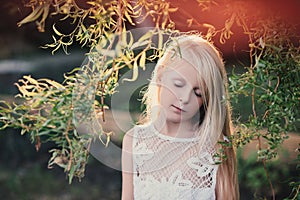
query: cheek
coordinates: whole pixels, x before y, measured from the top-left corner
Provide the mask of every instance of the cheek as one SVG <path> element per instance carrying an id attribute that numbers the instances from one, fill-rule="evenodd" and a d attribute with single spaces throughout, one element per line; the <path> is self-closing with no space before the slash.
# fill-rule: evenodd
<path id="1" fill-rule="evenodd" d="M 175 92 L 173 92 L 168 88 L 162 87 L 161 90 L 160 95 L 160 99 L 159 104 L 164 107 L 169 107 L 170 105 L 175 103 L 176 104 L 177 99 L 178 99 L 174 93 Z"/>
<path id="2" fill-rule="evenodd" d="M 203 102 L 202 98 L 195 97 L 194 99 L 193 97 L 193 100 L 191 104 L 191 105 L 195 110 L 195 112 L 199 112 L 198 111 L 203 104 Z"/>
<path id="3" fill-rule="evenodd" d="M 194 105 L 198 105 L 198 107 L 201 107 L 203 103 L 203 99 L 198 97 L 195 95 L 194 94 L 191 100 L 192 101 Z"/>
<path id="4" fill-rule="evenodd" d="M 199 109 L 203 104 L 203 99 L 202 98 L 198 98 L 198 102 L 197 102 Z"/>
<path id="5" fill-rule="evenodd" d="M 174 100 L 175 98 L 176 100 L 176 97 L 174 93 L 175 92 L 173 92 L 169 89 L 171 88 L 161 87 L 160 92 L 159 96 L 160 95 L 159 99 L 160 97 L 160 102 L 161 104 L 169 102 Z"/>
<path id="6" fill-rule="evenodd" d="M 202 104 L 203 106 L 203 100 L 198 98 L 194 101 L 194 102 L 193 106 L 194 110 L 192 114 L 195 120 L 200 121 L 200 117 L 201 113 L 200 115 L 201 111 L 200 111 Z"/>

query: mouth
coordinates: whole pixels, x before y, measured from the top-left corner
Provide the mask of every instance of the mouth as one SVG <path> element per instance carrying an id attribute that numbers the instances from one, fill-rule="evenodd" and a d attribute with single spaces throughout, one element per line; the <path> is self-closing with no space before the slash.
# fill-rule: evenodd
<path id="1" fill-rule="evenodd" d="M 181 108 L 177 106 L 173 105 L 172 106 L 175 110 L 175 111 L 180 112 L 184 112 L 186 111 Z"/>

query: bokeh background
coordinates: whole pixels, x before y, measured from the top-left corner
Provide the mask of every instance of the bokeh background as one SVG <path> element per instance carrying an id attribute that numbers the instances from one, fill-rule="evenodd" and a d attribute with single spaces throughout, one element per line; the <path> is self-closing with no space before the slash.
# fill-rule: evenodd
<path id="1" fill-rule="evenodd" d="M 30 138 L 21 135 L 19 130 L 6 129 L 0 132 L 0 199 L 105 199 L 109 200 L 120 199 L 121 191 L 121 172 L 106 166 L 91 156 L 86 172 L 85 178 L 80 181 L 75 179 L 72 184 L 68 184 L 66 175 L 58 166 L 51 169 L 46 168 L 51 155 L 49 151 L 54 145 L 48 143 L 42 144 L 40 151 L 36 152 L 34 145 L 30 143 Z M 39 48 L 45 44 L 51 42 L 52 27 L 47 25 L 44 33 L 38 32 L 34 23 L 28 24 L 18 28 L 16 23 L 26 16 L 30 10 L 24 8 L 21 0 L 1 1 L 0 10 L 0 99 L 11 101 L 18 91 L 14 85 L 23 75 L 31 74 L 35 78 L 48 78 L 62 82 L 63 74 L 81 65 L 88 50 L 74 44 L 69 50 L 70 56 L 60 51 L 51 56 L 51 50 Z M 241 199 L 253 199 L 271 195 L 262 165 L 256 162 L 255 152 L 256 144 L 252 143 L 239 151 L 239 171 L 241 195 Z M 297 155 L 295 151 L 299 142 L 299 133 L 293 133 L 290 138 L 283 146 L 280 158 L 268 164 L 269 172 L 277 193 L 277 198 L 282 199 L 290 194 L 291 189 L 288 185 L 289 177 L 299 177 L 299 171 L 297 172 L 294 160 Z M 224 45 L 216 44 L 222 51 L 226 61 L 229 75 L 233 65 L 239 66 L 240 60 L 247 64 L 247 38 L 237 28 L 232 38 Z M 253 17 L 255 21 L 255 9 L 259 7 L 270 11 L 279 13 L 292 23 L 298 24 L 299 31 L 300 7 L 299 1 L 282 1 L 254 1 L 253 6 L 248 8 L 253 10 Z M 206 15 L 200 17 L 209 19 L 215 26 L 220 26 L 224 15 L 220 10 L 213 10 Z M 245 118 L 248 111 L 244 109 L 249 102 L 245 99 L 240 105 L 234 105 L 236 115 L 243 113 Z M 193 9 L 194 5 L 186 1 L 182 1 L 192 16 L 197 17 L 197 10 Z M 186 31 L 186 24 L 182 23 L 180 29 Z M 69 30 L 68 24 L 65 24 L 65 32 Z M 178 5 L 181 1 L 173 1 Z M 116 145 L 120 145 L 120 141 L 116 141 Z M 179 22 L 181 16 L 176 16 Z M 242 67 L 235 69 L 242 71 Z M 51 23 L 52 18 L 47 23 Z M 139 103 L 134 101 L 131 103 Z"/>

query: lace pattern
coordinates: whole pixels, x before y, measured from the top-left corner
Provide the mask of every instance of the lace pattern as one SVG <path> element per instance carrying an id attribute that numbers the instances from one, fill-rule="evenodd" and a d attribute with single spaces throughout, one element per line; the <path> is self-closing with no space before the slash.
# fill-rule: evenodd
<path id="1" fill-rule="evenodd" d="M 152 124 L 135 127 L 133 142 L 133 148 L 134 192 L 134 199 L 137 200 L 177 200 L 181 200 L 185 199 L 189 200 L 198 199 L 211 200 L 215 199 L 215 191 L 216 175 L 218 167 L 213 160 L 214 149 L 208 145 L 200 154 L 197 145 L 198 138 L 173 138 L 160 134 Z"/>

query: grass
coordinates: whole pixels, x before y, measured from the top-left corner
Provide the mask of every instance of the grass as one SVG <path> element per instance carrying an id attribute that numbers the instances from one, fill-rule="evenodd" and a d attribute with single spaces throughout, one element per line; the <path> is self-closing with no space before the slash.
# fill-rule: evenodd
<path id="1" fill-rule="evenodd" d="M 80 182 L 76 180 L 71 184 L 69 185 L 64 173 L 59 169 L 49 170 L 38 162 L 27 165 L 23 165 L 14 169 L 3 166 L 0 169 L 0 199 L 37 200 L 43 199 L 45 200 L 49 199 L 54 200 L 54 199 L 71 200 L 83 199 L 88 200 L 98 199 L 109 200 L 120 199 L 120 185 L 119 174 L 112 171 L 109 173 L 112 173 L 110 177 L 112 179 L 102 179 L 98 174 L 90 174 L 89 171 L 93 171 L 90 167 L 87 171 L 87 177 Z M 91 168 L 96 167 L 99 174 L 103 167 L 99 167 L 99 163 L 94 163 L 94 166 L 90 166 Z M 90 178 L 93 176 L 98 176 L 97 179 Z M 107 187 L 103 186 L 105 183 Z"/>

